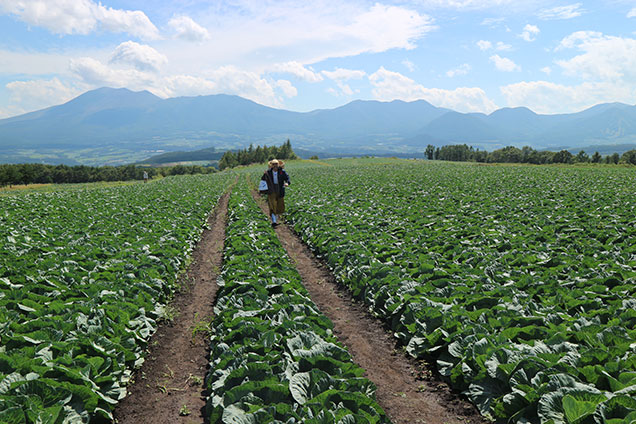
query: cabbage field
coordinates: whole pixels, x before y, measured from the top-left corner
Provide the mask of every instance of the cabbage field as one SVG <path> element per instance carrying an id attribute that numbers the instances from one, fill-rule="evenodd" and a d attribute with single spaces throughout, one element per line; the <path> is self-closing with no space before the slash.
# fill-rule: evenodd
<path id="1" fill-rule="evenodd" d="M 484 416 L 499 422 L 524 423 L 636 423 L 636 173 L 633 168 L 577 167 L 486 166 L 421 162 L 383 164 L 379 161 L 335 160 L 327 166 L 291 170 L 293 185 L 287 200 L 290 225 L 329 265 L 339 281 L 367 304 L 373 313 L 387 322 L 409 355 L 435 362 L 440 373 L 474 402 Z"/>
<path id="2" fill-rule="evenodd" d="M 376 385 L 361 376 L 365 371 L 354 363 L 350 355 L 334 336 L 331 323 L 317 308 L 301 283 L 301 277 L 290 261 L 265 216 L 249 194 L 246 182 L 243 178 L 230 197 L 223 270 L 219 278 L 220 289 L 217 298 L 210 355 L 211 363 L 207 384 L 210 395 L 208 402 L 208 416 L 211 423 L 237 423 L 334 424 L 339 423 L 376 424 L 391 423 L 374 398 Z"/>
<path id="3" fill-rule="evenodd" d="M 17 194 L 0 198 L 0 423 L 79 423 L 111 420 L 114 407 L 125 394 L 132 369 L 143 362 L 145 348 L 175 288 L 178 273 L 188 261 L 209 214 L 228 185 L 231 175 L 169 177 L 153 183 L 108 187 L 73 185 L 54 191 Z"/>
<path id="4" fill-rule="evenodd" d="M 334 159 L 322 162 L 290 162 L 287 167 L 292 183 L 287 192 L 287 224 L 329 267 L 335 278 L 389 327 L 404 353 L 430 363 L 455 390 L 466 394 L 484 416 L 498 423 L 532 424 L 636 424 L 636 172 L 633 166 L 518 166 L 381 159 Z M 76 185 L 0 195 L 0 423 L 71 423 L 110 422 L 134 369 L 142 365 L 148 343 L 163 316 L 210 214 L 224 192 L 231 186 L 224 256 L 212 328 L 210 370 L 206 382 L 209 422 L 308 423 L 390 423 L 374 396 L 375 387 L 334 336 L 331 323 L 312 302 L 293 263 L 287 260 L 274 232 L 247 190 L 246 175 L 255 186 L 263 170 L 261 166 L 237 172 L 165 178 L 148 184 Z"/>

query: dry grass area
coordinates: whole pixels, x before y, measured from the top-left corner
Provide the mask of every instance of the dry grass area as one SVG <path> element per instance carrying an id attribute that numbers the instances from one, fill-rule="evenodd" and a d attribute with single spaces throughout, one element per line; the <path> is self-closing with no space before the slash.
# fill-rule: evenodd
<path id="1" fill-rule="evenodd" d="M 40 184 L 18 185 L 14 185 L 10 186 L 0 187 L 0 191 L 12 191 L 28 189 L 35 189 L 44 187 L 53 185 L 49 183 L 50 184 Z"/>

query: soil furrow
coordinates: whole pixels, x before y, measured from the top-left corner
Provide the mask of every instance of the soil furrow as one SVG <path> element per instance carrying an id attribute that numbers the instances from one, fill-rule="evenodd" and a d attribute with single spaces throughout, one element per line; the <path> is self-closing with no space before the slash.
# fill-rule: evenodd
<path id="1" fill-rule="evenodd" d="M 376 398 L 394 424 L 413 424 L 417 423 L 438 424 L 465 423 L 486 423 L 471 404 L 452 392 L 446 384 L 433 377 L 429 366 L 407 357 L 400 349 L 396 348 L 396 342 L 392 335 L 377 318 L 373 317 L 364 306 L 354 300 L 346 289 L 338 285 L 326 265 L 320 262 L 296 234 L 285 225 L 279 225 L 275 230 L 278 237 L 298 269 L 304 285 L 309 292 L 312 300 L 319 308 L 334 324 L 334 331 L 339 339 L 347 348 L 357 364 L 366 370 L 366 377 L 377 385 Z M 267 204 L 254 190 L 253 196 L 263 211 L 267 215 Z"/>
<path id="2" fill-rule="evenodd" d="M 209 337 L 207 329 L 213 315 L 213 306 L 217 290 L 216 279 L 221 269 L 230 189 L 221 198 L 214 212 L 208 219 L 208 228 L 203 231 L 201 239 L 193 252 L 193 260 L 181 281 L 181 289 L 170 304 L 174 318 L 160 326 L 152 338 L 147 358 L 141 369 L 136 372 L 127 397 L 119 404 L 115 412 L 116 422 L 120 424 L 135 424 L 148 423 L 157 424 L 206 422 L 203 413 L 205 402 L 204 380 L 209 364 Z"/>

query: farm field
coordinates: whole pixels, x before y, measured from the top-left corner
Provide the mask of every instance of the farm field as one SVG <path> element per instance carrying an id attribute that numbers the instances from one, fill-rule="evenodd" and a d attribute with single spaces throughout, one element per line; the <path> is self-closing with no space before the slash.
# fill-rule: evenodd
<path id="1" fill-rule="evenodd" d="M 291 170 L 293 185 L 288 194 L 288 222 L 319 256 L 325 259 L 339 281 L 365 302 L 373 313 L 386 321 L 408 354 L 434 362 L 439 372 L 476 404 L 484 416 L 502 422 L 525 423 L 636 423 L 636 175 L 633 168 L 496 166 L 402 161 L 392 163 L 343 159 L 330 161 L 324 166 Z"/>
<path id="2" fill-rule="evenodd" d="M 219 277 L 219 287 L 212 326 L 211 365 L 206 385 L 210 394 L 207 411 L 211 423 L 253 422 L 258 423 L 390 423 L 383 410 L 374 400 L 375 385 L 362 376 L 364 370 L 354 364 L 351 357 L 334 336 L 332 323 L 318 311 L 301 282 L 301 277 L 289 260 L 266 217 L 259 209 L 249 193 L 246 181 L 243 177 L 230 196 L 224 267 Z"/>
<path id="3" fill-rule="evenodd" d="M 555 166 L 495 166 L 370 158 L 290 162 L 287 166 L 293 184 L 288 188 L 286 223 L 327 264 L 334 277 L 390 328 L 402 353 L 430 363 L 457 392 L 463 392 L 487 418 L 499 423 L 612 424 L 636 422 L 636 173 L 633 167 Z M 251 197 L 245 180 L 258 181 L 263 165 L 218 174 L 170 177 L 144 184 L 51 186 L 1 194 L 0 206 L 0 423 L 110 422 L 133 372 L 144 362 L 145 351 L 160 321 L 169 314 L 168 305 L 209 216 L 224 192 L 231 187 L 224 255 L 211 330 L 210 373 L 205 382 L 208 405 L 203 414 L 212 422 L 292 422 L 338 423 L 391 422 L 374 397 L 376 381 L 370 382 L 334 335 L 332 324 L 316 307 L 264 215 Z"/>
<path id="4" fill-rule="evenodd" d="M 148 184 L 131 184 L 114 187 L 94 185 L 58 187 L 56 191 L 21 193 L 1 198 L 0 227 L 3 233 L 0 242 L 0 423 L 40 422 L 47 423 L 111 420 L 113 407 L 126 393 L 126 384 L 133 368 L 143 363 L 143 352 L 160 319 L 165 315 L 164 307 L 174 291 L 177 275 L 187 262 L 208 215 L 227 186 L 231 175 L 220 175 L 167 178 Z"/>

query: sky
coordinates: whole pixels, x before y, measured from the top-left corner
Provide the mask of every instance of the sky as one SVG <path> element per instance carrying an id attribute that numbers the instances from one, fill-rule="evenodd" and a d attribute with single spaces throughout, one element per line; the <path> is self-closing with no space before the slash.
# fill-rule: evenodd
<path id="1" fill-rule="evenodd" d="M 0 0 L 0 119 L 60 104 L 98 87 L 124 87 L 134 91 L 147 90 L 162 98 L 231 93 L 271 107 L 301 112 L 338 107 L 355 100 L 402 101 L 426 100 L 434 105 L 459 111 L 490 113 L 502 107 L 527 107 L 540 114 L 574 113 L 600 103 L 617 102 L 636 104 L 636 0 L 557 1 L 537 0 L 390 0 L 380 1 L 292 0 L 128 0 Z"/>

